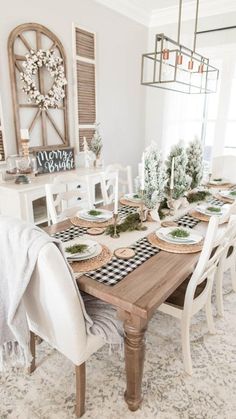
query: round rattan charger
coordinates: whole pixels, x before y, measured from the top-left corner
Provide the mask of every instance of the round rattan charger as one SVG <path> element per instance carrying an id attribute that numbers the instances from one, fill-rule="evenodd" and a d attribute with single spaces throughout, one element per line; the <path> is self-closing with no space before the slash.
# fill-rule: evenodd
<path id="1" fill-rule="evenodd" d="M 114 222 L 113 218 L 110 219 L 110 220 L 103 222 L 99 222 L 89 221 L 82 219 L 78 217 L 72 217 L 74 218 L 70 218 L 70 221 L 73 225 L 81 227 L 85 227 L 90 228 L 94 227 L 98 228 L 104 228 L 109 226 L 113 224 Z"/>
<path id="2" fill-rule="evenodd" d="M 193 244 L 180 244 L 170 243 L 163 240 L 157 237 L 156 233 L 151 233 L 147 238 L 151 245 L 155 246 L 164 251 L 172 253 L 187 254 L 200 252 L 202 250 L 203 244 L 204 241 L 202 239 L 199 243 Z"/>
<path id="3" fill-rule="evenodd" d="M 102 245 L 102 252 L 98 255 L 94 257 L 87 260 L 78 261 L 72 262 L 70 263 L 73 271 L 75 272 L 73 273 L 84 273 L 98 269 L 105 265 L 111 260 L 112 256 L 112 252 L 106 246 Z"/>

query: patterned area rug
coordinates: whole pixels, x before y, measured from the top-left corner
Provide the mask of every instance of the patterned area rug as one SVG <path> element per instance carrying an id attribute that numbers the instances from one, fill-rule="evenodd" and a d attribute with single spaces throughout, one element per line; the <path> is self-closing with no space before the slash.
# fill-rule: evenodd
<path id="1" fill-rule="evenodd" d="M 194 370 L 192 377 L 187 376 L 183 370 L 180 341 L 180 330 L 179 323 L 174 319 L 162 313 L 157 313 L 150 323 L 149 329 L 147 333 L 147 353 L 144 373 L 143 388 L 144 398 L 142 408 L 134 413 L 129 412 L 123 399 L 125 381 L 123 360 L 120 352 L 109 355 L 108 346 L 104 347 L 87 362 L 87 388 L 86 411 L 84 418 L 101 419 L 236 419 L 236 294 L 231 291 L 230 281 L 226 277 L 224 287 L 225 319 L 215 317 L 217 334 L 213 336 L 207 333 L 206 322 L 204 312 L 200 312 L 193 320 L 191 331 L 191 346 Z M 21 370 L 16 370 L 10 373 L 0 374 L 0 419 L 75 419 L 74 410 L 75 392 L 74 373 L 72 364 L 55 350 L 43 343 L 37 347 L 37 359 L 38 367 L 31 377 Z"/>

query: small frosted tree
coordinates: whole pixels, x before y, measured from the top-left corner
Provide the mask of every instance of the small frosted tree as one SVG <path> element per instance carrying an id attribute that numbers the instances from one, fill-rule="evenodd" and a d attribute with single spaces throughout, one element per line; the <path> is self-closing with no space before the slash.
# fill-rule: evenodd
<path id="1" fill-rule="evenodd" d="M 201 182 L 203 175 L 203 149 L 202 144 L 199 139 L 196 137 L 195 138 L 192 142 L 190 142 L 188 147 L 186 151 L 188 159 L 186 172 L 192 179 L 191 185 L 191 189 L 193 189 L 199 186 Z"/>
<path id="2" fill-rule="evenodd" d="M 156 205 L 164 199 L 164 193 L 166 182 L 165 170 L 161 156 L 156 143 L 152 142 L 150 146 L 145 150 L 145 160 L 144 158 L 145 167 L 144 202 L 147 208 L 153 209 L 158 206 Z"/>
<path id="3" fill-rule="evenodd" d="M 96 124 L 95 132 L 89 146 L 90 149 L 95 155 L 97 159 L 100 156 L 103 145 L 102 141 L 102 137 L 101 137 L 99 128 L 99 124 Z"/>
<path id="4" fill-rule="evenodd" d="M 187 167 L 188 159 L 186 151 L 182 141 L 179 141 L 178 145 L 174 145 L 171 149 L 170 153 L 166 161 L 166 166 L 167 186 L 166 191 L 169 195 L 172 163 L 172 159 L 175 158 L 174 171 L 174 180 L 173 199 L 177 199 L 183 196 L 185 192 L 189 190 L 191 183 L 192 179 L 187 173 Z"/>

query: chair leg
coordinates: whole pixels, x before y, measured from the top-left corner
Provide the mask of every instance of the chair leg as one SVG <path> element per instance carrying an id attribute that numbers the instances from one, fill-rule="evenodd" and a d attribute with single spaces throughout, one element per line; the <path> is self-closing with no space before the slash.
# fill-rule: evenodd
<path id="1" fill-rule="evenodd" d="M 216 332 L 216 331 L 213 318 L 212 309 L 211 297 L 211 293 L 209 293 L 208 299 L 205 308 L 207 321 L 208 327 L 210 334 L 215 334 Z"/>
<path id="2" fill-rule="evenodd" d="M 216 275 L 216 299 L 217 311 L 219 315 L 219 316 L 224 317 L 224 313 L 223 296 L 223 273 L 219 268 Z"/>
<path id="3" fill-rule="evenodd" d="M 30 348 L 32 356 L 32 360 L 30 365 L 28 369 L 29 374 L 33 373 L 36 368 L 35 357 L 36 359 L 36 347 L 35 340 L 36 342 L 36 337 L 34 333 L 30 331 Z"/>
<path id="4" fill-rule="evenodd" d="M 181 333 L 182 347 L 182 351 L 184 367 L 185 371 L 190 375 L 192 375 L 192 364 L 190 346 L 190 318 L 182 318 L 181 323 Z"/>
<path id="5" fill-rule="evenodd" d="M 79 366 L 75 366 L 76 378 L 76 405 L 75 412 L 77 417 L 81 417 L 85 412 L 85 402 L 86 382 L 86 366 L 85 362 Z"/>
<path id="6" fill-rule="evenodd" d="M 233 289 L 236 293 L 236 272 L 235 263 L 233 260 L 233 262 L 230 269 L 231 276 L 232 286 Z"/>

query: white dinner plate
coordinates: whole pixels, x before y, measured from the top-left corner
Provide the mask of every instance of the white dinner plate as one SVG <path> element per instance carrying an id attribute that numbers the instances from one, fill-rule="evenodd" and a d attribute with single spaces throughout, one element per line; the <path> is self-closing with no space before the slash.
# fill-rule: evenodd
<path id="1" fill-rule="evenodd" d="M 109 220 L 113 217 L 113 213 L 110 211 L 102 209 L 96 209 L 101 213 L 98 215 L 92 215 L 88 213 L 92 210 L 81 210 L 77 212 L 77 215 L 78 217 L 87 221 L 102 222 L 100 223 L 105 222 Z"/>
<path id="2" fill-rule="evenodd" d="M 87 239 L 85 238 L 79 237 L 72 240 L 65 242 L 62 243 L 63 249 L 68 260 L 75 261 L 86 260 L 99 255 L 101 253 L 102 249 L 101 245 L 96 242 L 97 241 Z M 76 244 L 85 244 L 89 247 L 88 248 L 85 252 L 82 253 L 72 254 L 71 253 L 66 251 L 66 248 Z"/>
<path id="3" fill-rule="evenodd" d="M 183 244 L 194 244 L 198 243 L 202 240 L 203 236 L 197 231 L 186 228 L 179 226 L 181 227 L 166 227 L 168 228 L 163 227 L 157 230 L 156 233 L 157 237 L 161 239 L 162 240 L 172 243 Z M 171 236 L 170 233 L 174 230 L 179 229 L 187 231 L 189 234 L 189 236 L 185 238 L 176 238 Z"/>
<path id="4" fill-rule="evenodd" d="M 198 205 L 195 210 L 205 215 L 209 216 L 218 215 L 216 216 L 221 216 L 227 212 L 227 208 L 223 207 L 225 206 L 220 207 L 216 205 L 208 203 L 208 205 Z M 215 207 L 220 208 L 220 212 L 212 212 L 207 210 L 208 207 Z"/>
<path id="5" fill-rule="evenodd" d="M 236 195 L 236 191 L 226 190 L 224 191 L 220 191 L 219 194 L 220 195 L 225 198 L 228 198 L 234 200 L 236 199 Z M 232 191 L 233 193 L 234 191 L 235 195 L 232 195 Z"/>
<path id="6" fill-rule="evenodd" d="M 141 197 L 137 197 L 138 194 L 126 194 L 125 193 L 124 198 L 127 200 L 131 202 L 138 203 L 142 202 L 141 201 Z"/>
<path id="7" fill-rule="evenodd" d="M 216 185 L 223 185 L 229 183 L 229 180 L 225 178 L 221 178 L 221 180 L 217 180 L 217 177 L 212 179 L 209 181 L 209 184 Z"/>

